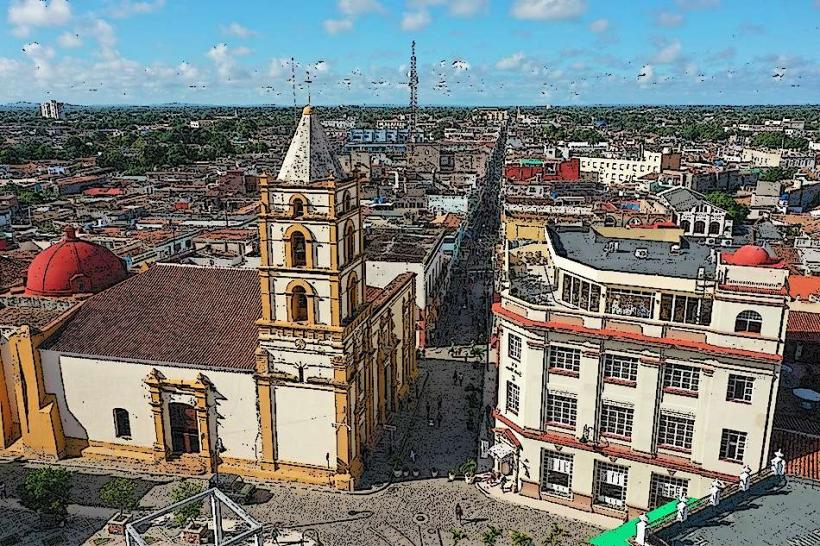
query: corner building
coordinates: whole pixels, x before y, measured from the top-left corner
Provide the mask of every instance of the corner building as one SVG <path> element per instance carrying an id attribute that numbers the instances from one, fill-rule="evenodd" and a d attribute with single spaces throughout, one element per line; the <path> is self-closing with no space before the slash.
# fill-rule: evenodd
<path id="1" fill-rule="evenodd" d="M 787 320 L 787 270 L 762 247 L 748 246 L 721 253 L 684 236 L 682 231 L 612 228 L 547 227 L 546 242 L 516 241 L 507 245 L 500 302 L 494 305 L 499 337 L 499 385 L 495 432 L 500 470 L 514 476 L 518 494 L 616 518 L 632 517 L 684 494 L 697 498 L 706 494 L 713 479 L 735 482 L 744 464 L 756 471 L 766 466 Z"/>

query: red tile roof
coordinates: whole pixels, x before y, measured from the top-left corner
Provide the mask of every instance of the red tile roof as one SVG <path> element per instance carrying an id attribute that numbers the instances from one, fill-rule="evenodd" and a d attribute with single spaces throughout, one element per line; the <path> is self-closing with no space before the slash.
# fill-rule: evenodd
<path id="1" fill-rule="evenodd" d="M 85 301 L 80 310 L 59 333 L 50 339 L 46 347 L 51 350 L 74 354 L 225 369 L 254 370 L 254 354 L 257 344 L 256 320 L 261 317 L 261 304 L 257 271 L 252 269 L 226 269 L 164 264 L 155 266 Z"/>
<path id="2" fill-rule="evenodd" d="M 790 311 L 787 328 L 787 337 L 790 339 L 798 339 L 807 338 L 807 340 L 817 340 L 820 335 L 820 313 L 815 313 L 799 311 Z"/>

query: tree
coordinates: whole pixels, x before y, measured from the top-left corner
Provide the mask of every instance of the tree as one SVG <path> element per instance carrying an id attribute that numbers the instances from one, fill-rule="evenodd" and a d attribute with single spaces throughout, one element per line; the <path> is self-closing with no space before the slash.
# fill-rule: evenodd
<path id="1" fill-rule="evenodd" d="M 513 546 L 534 546 L 533 540 L 530 536 L 525 533 L 518 531 L 514 530 L 510 532 L 510 538 Z"/>
<path id="2" fill-rule="evenodd" d="M 182 481 L 173 488 L 170 494 L 171 499 L 174 503 L 182 501 L 202 492 L 202 485 L 194 481 Z M 174 510 L 174 521 L 178 526 L 182 526 L 190 520 L 199 516 L 202 510 L 202 502 L 195 502 L 183 506 Z"/>
<path id="3" fill-rule="evenodd" d="M 104 485 L 100 490 L 99 495 L 102 502 L 117 509 L 121 513 L 130 511 L 136 509 L 138 505 L 135 493 L 135 487 L 133 481 L 123 478 L 115 478 Z"/>
<path id="4" fill-rule="evenodd" d="M 467 535 L 462 529 L 454 528 L 450 530 L 452 540 L 454 545 L 458 545 L 459 542 L 467 538 Z"/>
<path id="5" fill-rule="evenodd" d="M 760 180 L 769 181 L 791 180 L 798 169 L 794 167 L 785 168 L 781 167 L 774 167 L 766 170 L 760 177 Z"/>
<path id="6" fill-rule="evenodd" d="M 558 524 L 554 523 L 553 522 L 550 534 L 546 538 L 543 542 L 543 546 L 558 546 L 563 538 L 567 535 L 567 531 L 562 527 Z"/>
<path id="7" fill-rule="evenodd" d="M 736 202 L 731 196 L 723 192 L 711 192 L 705 196 L 709 202 L 727 211 L 727 213 L 733 220 L 737 224 L 743 223 L 749 215 L 749 208 Z"/>
<path id="8" fill-rule="evenodd" d="M 490 525 L 486 531 L 482 535 L 482 544 L 485 546 L 495 546 L 498 539 L 502 536 L 503 530 L 494 526 Z"/>
<path id="9" fill-rule="evenodd" d="M 44 467 L 29 472 L 19 486 L 18 491 L 20 502 L 23 506 L 44 515 L 56 516 L 58 520 L 63 521 L 67 514 L 67 507 L 72 487 L 72 473 L 63 468 L 55 467 Z"/>

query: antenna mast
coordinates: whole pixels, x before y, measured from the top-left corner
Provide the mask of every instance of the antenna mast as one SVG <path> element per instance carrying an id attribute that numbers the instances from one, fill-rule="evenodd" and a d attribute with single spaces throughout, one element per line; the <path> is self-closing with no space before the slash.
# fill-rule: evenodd
<path id="1" fill-rule="evenodd" d="M 415 41 L 412 41 L 411 48 L 411 54 L 409 80 L 408 84 L 410 90 L 409 109 L 410 109 L 408 126 L 409 130 L 409 138 L 412 143 L 416 142 L 417 122 L 418 96 L 418 83 L 419 83 L 416 64 Z"/>
<path id="2" fill-rule="evenodd" d="M 290 61 L 291 73 L 292 93 L 294 112 L 294 119 L 295 125 L 298 125 L 299 119 L 299 115 L 297 102 L 296 91 L 295 66 L 295 62 L 292 56 Z"/>

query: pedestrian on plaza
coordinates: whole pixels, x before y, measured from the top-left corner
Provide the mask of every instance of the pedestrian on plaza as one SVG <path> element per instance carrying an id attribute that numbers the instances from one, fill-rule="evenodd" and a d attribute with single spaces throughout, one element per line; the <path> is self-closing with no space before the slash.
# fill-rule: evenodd
<path id="1" fill-rule="evenodd" d="M 785 462 L 784 455 L 779 448 L 775 453 L 775 457 L 772 459 L 770 464 L 772 472 L 777 478 L 778 481 L 782 481 L 787 483 L 787 480 L 785 472 Z"/>
<path id="2" fill-rule="evenodd" d="M 458 372 L 458 386 L 463 386 L 464 374 L 463 372 Z M 465 363 L 466 361 L 466 355 L 465 357 Z"/>
<path id="3" fill-rule="evenodd" d="M 412 447 L 409 454 L 410 461 L 414 463 L 416 462 L 416 458 L 417 456 L 415 451 Z"/>
<path id="4" fill-rule="evenodd" d="M 426 402 L 426 418 L 428 422 L 430 420 L 431 408 L 430 402 L 428 399 Z"/>
<path id="5" fill-rule="evenodd" d="M 439 396 L 438 401 L 438 410 L 440 414 L 442 407 L 442 398 L 443 397 Z"/>
<path id="6" fill-rule="evenodd" d="M 454 386 L 458 384 L 458 374 L 457 370 L 454 370 L 453 375 L 453 384 Z"/>
<path id="7" fill-rule="evenodd" d="M 441 412 L 439 411 L 436 418 L 436 427 L 440 429 L 443 418 Z"/>
<path id="8" fill-rule="evenodd" d="M 462 508 L 460 504 L 458 502 L 455 507 L 455 514 L 459 525 L 463 524 L 462 523 L 464 513 Z"/>
<path id="9" fill-rule="evenodd" d="M 0 483 L 0 499 L 6 499 L 7 497 L 7 487 L 5 483 Z"/>

